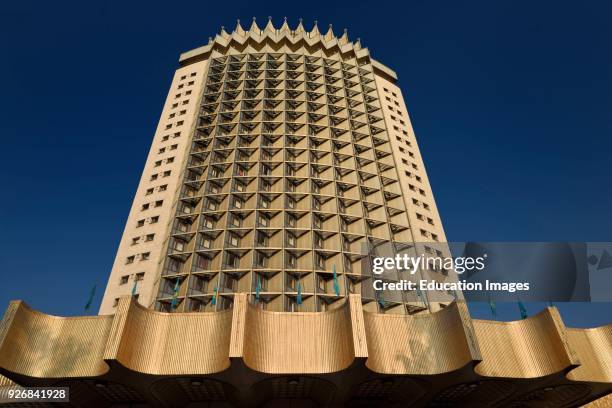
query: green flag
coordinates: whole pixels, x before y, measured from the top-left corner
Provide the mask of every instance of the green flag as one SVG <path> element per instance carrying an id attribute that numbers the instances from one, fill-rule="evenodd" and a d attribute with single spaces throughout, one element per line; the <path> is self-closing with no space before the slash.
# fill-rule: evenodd
<path id="1" fill-rule="evenodd" d="M 497 312 L 496 305 L 490 294 L 488 296 L 489 305 L 491 310 L 492 316 L 495 318 L 497 316 Z"/>
<path id="2" fill-rule="evenodd" d="M 95 294 L 97 286 L 97 283 L 91 288 L 88 300 L 84 308 L 86 312 L 87 311 L 90 309 L 90 308 L 92 304 Z"/>
<path id="3" fill-rule="evenodd" d="M 386 305 L 386 303 L 384 299 L 384 294 L 383 290 L 375 290 L 375 297 L 380 306 L 380 307 L 384 309 Z"/>
<path id="4" fill-rule="evenodd" d="M 333 285 L 336 296 L 339 296 L 340 294 L 340 290 L 337 277 L 336 269 L 336 265 L 334 263 L 333 268 Z"/>
<path id="5" fill-rule="evenodd" d="M 137 285 L 138 281 L 135 279 L 134 280 L 134 284 L 132 288 L 131 295 L 132 297 L 136 295 Z"/>
<path id="6" fill-rule="evenodd" d="M 257 279 L 256 292 L 255 298 L 256 296 L 256 301 L 258 302 L 260 298 L 261 286 L 261 277 L 258 273 L 257 275 Z"/>
<path id="7" fill-rule="evenodd" d="M 526 319 L 528 316 L 527 310 L 525 306 L 521 300 L 519 299 L 521 298 L 517 298 L 518 300 L 518 305 L 521 316 L 522 319 Z"/>
<path id="8" fill-rule="evenodd" d="M 216 304 L 216 298 L 218 290 L 217 286 L 215 286 L 214 289 L 214 293 L 211 301 L 211 305 L 215 306 Z"/>
<path id="9" fill-rule="evenodd" d="M 173 295 L 171 303 L 171 309 L 173 310 L 177 307 L 178 301 L 178 296 L 180 280 L 181 279 L 177 278 L 174 288 Z"/>
<path id="10" fill-rule="evenodd" d="M 301 283 L 298 279 L 297 288 L 297 297 L 296 301 L 298 305 L 301 305 L 302 303 L 302 290 Z"/>

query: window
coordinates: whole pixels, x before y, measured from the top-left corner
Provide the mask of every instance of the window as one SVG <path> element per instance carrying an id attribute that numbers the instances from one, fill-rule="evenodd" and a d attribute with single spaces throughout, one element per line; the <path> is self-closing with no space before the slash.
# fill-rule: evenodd
<path id="1" fill-rule="evenodd" d="M 132 240 L 131 245 L 135 245 L 139 243 L 140 239 L 140 237 L 136 237 L 132 238 Z"/>
<path id="2" fill-rule="evenodd" d="M 429 204 L 423 203 L 423 208 L 427 209 L 428 211 L 430 208 Z"/>
<path id="3" fill-rule="evenodd" d="M 179 113 L 179 115 L 185 115 L 186 114 L 186 110 L 181 110 Z"/>
<path id="4" fill-rule="evenodd" d="M 154 239 L 155 234 L 147 234 L 145 238 L 146 243 L 147 242 L 155 240 Z"/>
<path id="5" fill-rule="evenodd" d="M 118 306 L 119 300 L 119 298 L 115 298 L 113 301 L 113 306 L 114 308 Z"/>
<path id="6" fill-rule="evenodd" d="M 187 78 L 185 74 L 184 76 L 182 76 L 181 75 L 180 80 L 183 80 Z"/>
<path id="7" fill-rule="evenodd" d="M 212 219 L 208 218 L 205 218 L 204 225 L 206 228 L 211 229 L 214 227 L 214 223 L 213 223 Z"/>
<path id="8" fill-rule="evenodd" d="M 168 124 L 167 124 L 165 128 L 167 131 L 167 129 L 171 129 L 172 127 L 172 123 Z"/>
<path id="9" fill-rule="evenodd" d="M 170 119 L 174 118 L 176 114 L 175 113 L 171 113 L 169 116 L 169 120 Z"/>
<path id="10" fill-rule="evenodd" d="M 134 262 L 135 258 L 135 256 L 128 256 L 126 259 L 126 264 L 130 264 Z"/>
<path id="11" fill-rule="evenodd" d="M 294 268 L 296 266 L 296 262 L 297 258 L 292 254 L 289 254 L 288 257 L 288 266 Z"/>
<path id="12" fill-rule="evenodd" d="M 155 217 L 151 217 L 150 222 L 152 224 L 154 224 L 158 222 L 159 220 L 159 216 L 153 216 Z"/>
<path id="13" fill-rule="evenodd" d="M 137 222 L 137 228 L 144 226 L 145 220 L 143 219 L 139 220 Z"/>
<path id="14" fill-rule="evenodd" d="M 141 208 L 142 211 L 148 210 L 150 205 L 149 203 L 145 203 L 147 204 L 143 204 Z"/>
<path id="15" fill-rule="evenodd" d="M 170 136 L 166 135 L 162 137 L 162 142 L 164 142 L 170 139 L 169 138 L 169 137 Z"/>
<path id="16" fill-rule="evenodd" d="M 150 188 L 146 190 L 145 195 L 149 195 L 153 194 L 154 190 L 153 188 Z"/>
<path id="17" fill-rule="evenodd" d="M 175 108 L 178 107 L 178 103 L 173 103 L 175 104 L 172 104 L 171 108 Z"/>
<path id="18" fill-rule="evenodd" d="M 159 207 L 163 205 L 163 200 L 159 200 L 155 202 L 155 207 Z"/>
<path id="19" fill-rule="evenodd" d="M 180 89 L 182 89 L 184 86 L 184 84 L 179 84 L 177 88 Z"/>
<path id="20" fill-rule="evenodd" d="M 295 237 L 293 235 L 289 234 L 287 237 L 287 242 L 288 246 L 293 247 L 295 247 Z"/>
<path id="21" fill-rule="evenodd" d="M 163 177 L 169 177 L 171 175 L 171 171 L 169 170 L 163 172 Z"/>
<path id="22" fill-rule="evenodd" d="M 208 202 L 207 209 L 212 211 L 216 211 L 218 207 L 218 205 L 215 201 L 211 200 L 208 200 Z"/>
<path id="23" fill-rule="evenodd" d="M 420 229 L 420 232 L 421 236 L 425 236 L 426 237 L 428 235 L 426 230 L 422 229 Z"/>
<path id="24" fill-rule="evenodd" d="M 432 234 L 432 239 L 436 241 L 438 241 L 438 236 L 436 234 Z"/>
<path id="25" fill-rule="evenodd" d="M 187 105 L 189 102 L 189 100 L 187 99 L 183 101 L 182 104 L 183 105 Z"/>
<path id="26" fill-rule="evenodd" d="M 165 148 L 161 148 L 158 150 L 158 154 L 163 154 L 165 152 L 166 148 L 164 147 Z"/>
<path id="27" fill-rule="evenodd" d="M 189 81 L 187 85 L 190 86 L 194 84 L 194 81 Z"/>
<path id="28" fill-rule="evenodd" d="M 170 146 L 170 150 L 176 150 L 178 146 L 178 144 L 174 144 Z"/>
<path id="29" fill-rule="evenodd" d="M 158 174 L 153 174 L 150 179 L 150 181 L 154 181 L 157 180 L 158 176 Z"/>
<path id="30" fill-rule="evenodd" d="M 233 234 L 231 234 L 230 237 L 230 244 L 235 247 L 238 247 L 240 243 L 240 240 L 238 236 Z"/>
<path id="31" fill-rule="evenodd" d="M 262 215 L 259 219 L 259 224 L 264 227 L 268 227 L 269 225 L 269 219 L 266 217 Z"/>
<path id="32" fill-rule="evenodd" d="M 169 157 L 166 161 L 167 164 L 173 163 L 174 161 L 174 157 Z"/>
<path id="33" fill-rule="evenodd" d="M 243 205 L 243 201 L 238 198 L 234 198 L 234 200 L 233 204 L 235 208 L 241 209 Z"/>
<path id="34" fill-rule="evenodd" d="M 185 92 L 185 95 L 191 95 L 192 91 L 190 90 L 189 90 Z"/>
<path id="35" fill-rule="evenodd" d="M 201 243 L 201 246 L 205 248 L 211 248 L 212 241 L 208 238 L 204 238 Z"/>
<path id="36" fill-rule="evenodd" d="M 180 137 L 181 133 L 182 132 L 175 132 L 173 136 L 175 138 Z"/>
<path id="37" fill-rule="evenodd" d="M 129 275 L 123 275 L 125 276 L 121 276 L 120 281 L 120 285 L 124 285 L 128 283 L 129 279 Z"/>
<path id="38" fill-rule="evenodd" d="M 185 245 L 183 241 L 177 240 L 175 240 L 174 243 L 173 248 L 177 251 L 181 252 L 185 250 L 184 249 Z"/>
<path id="39" fill-rule="evenodd" d="M 145 273 L 146 272 L 140 272 L 135 274 L 135 281 L 142 281 L 144 279 Z"/>
<path id="40" fill-rule="evenodd" d="M 408 163 L 407 159 L 402 159 L 402 163 L 406 165 L 408 165 Z"/>
<path id="41" fill-rule="evenodd" d="M 232 226 L 236 227 L 240 227 L 241 225 L 241 221 L 242 221 L 238 216 L 234 215 L 232 217 Z"/>
<path id="42" fill-rule="evenodd" d="M 167 190 L 167 186 L 169 185 L 165 184 L 164 185 L 160 185 L 158 188 L 158 191 L 162 192 Z"/>
<path id="43" fill-rule="evenodd" d="M 162 162 L 163 161 L 159 160 L 154 163 L 154 167 L 158 167 L 161 166 Z"/>
<path id="44" fill-rule="evenodd" d="M 196 72 L 192 72 L 191 74 L 190 72 L 190 77 L 195 77 L 196 76 Z"/>
<path id="45" fill-rule="evenodd" d="M 175 95 L 175 99 L 180 98 L 181 97 L 181 93 L 179 93 Z"/>
<path id="46" fill-rule="evenodd" d="M 146 253 L 142 253 L 140 259 L 142 260 L 140 261 L 148 260 L 150 257 L 150 252 L 144 252 Z"/>
<path id="47" fill-rule="evenodd" d="M 180 126 L 184 124 L 184 121 L 178 121 L 176 124 L 176 126 Z"/>

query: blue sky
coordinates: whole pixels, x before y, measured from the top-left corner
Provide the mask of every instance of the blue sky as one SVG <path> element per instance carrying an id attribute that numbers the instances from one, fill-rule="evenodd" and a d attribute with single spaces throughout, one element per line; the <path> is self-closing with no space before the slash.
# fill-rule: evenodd
<path id="1" fill-rule="evenodd" d="M 237 17 L 248 24 L 253 15 L 263 24 L 270 14 L 279 25 L 285 15 L 293 26 L 301 16 L 309 29 L 315 19 L 323 29 L 332 22 L 337 33 L 348 27 L 351 38 L 360 37 L 375 57 L 397 71 L 449 240 L 504 241 L 612 241 L 610 162 L 612 155 L 612 71 L 610 3 L 602 1 L 582 2 L 549 1 L 397 2 L 374 7 L 373 2 L 268 2 L 264 5 L 233 0 L 231 7 L 205 1 L 177 3 L 77 2 L 36 3 L 27 1 L 0 5 L 0 38 L 2 93 L 0 100 L 0 135 L 3 145 L 0 176 L 2 195 L 0 202 L 0 273 L 4 279 L 0 289 L 0 309 L 11 299 L 23 299 L 36 308 L 49 313 L 68 315 L 81 314 L 91 286 L 98 282 L 97 308 L 179 53 L 201 45 L 223 25 L 233 29 Z M 568 325 L 589 326 L 610 322 L 611 305 L 559 305 Z M 499 306 L 500 319 L 518 318 L 518 308 L 513 304 Z M 475 317 L 490 317 L 486 305 L 472 308 Z M 530 312 L 536 312 L 539 305 L 529 305 Z"/>

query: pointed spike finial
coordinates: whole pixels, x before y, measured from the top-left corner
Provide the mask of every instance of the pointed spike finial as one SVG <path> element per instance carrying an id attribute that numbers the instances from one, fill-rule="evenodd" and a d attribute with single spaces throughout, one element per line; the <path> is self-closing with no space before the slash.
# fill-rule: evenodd
<path id="1" fill-rule="evenodd" d="M 294 32 L 295 35 L 305 34 L 305 30 L 303 26 L 303 20 L 301 17 L 297 20 L 299 20 L 298 26 L 296 28 Z"/>
<path id="2" fill-rule="evenodd" d="M 242 36 L 244 36 L 246 33 L 242 26 L 241 27 L 240 19 L 237 19 L 237 23 L 235 31 L 238 34 Z"/>
<path id="3" fill-rule="evenodd" d="M 339 41 L 340 45 L 344 45 L 349 43 L 348 32 L 349 31 L 345 28 L 344 28 L 342 37 L 341 37 Z"/>
<path id="4" fill-rule="evenodd" d="M 326 41 L 330 41 L 334 39 L 335 37 L 334 33 L 333 32 L 332 24 L 329 24 L 328 26 L 328 30 L 324 37 L 325 42 Z"/>
<path id="5" fill-rule="evenodd" d="M 261 30 L 258 26 L 256 22 L 256 17 L 253 17 L 251 26 L 249 30 L 250 33 L 258 35 L 261 35 Z"/>
<path id="6" fill-rule="evenodd" d="M 287 17 L 284 17 L 284 19 L 283 23 L 280 28 L 279 32 L 282 34 L 287 33 L 291 33 L 291 30 L 287 22 Z"/>
<path id="7" fill-rule="evenodd" d="M 271 34 L 275 34 L 276 32 L 276 30 L 273 24 L 271 16 L 268 16 L 268 22 L 264 30 L 266 32 Z"/>
<path id="8" fill-rule="evenodd" d="M 318 20 L 316 20 L 315 19 L 313 28 L 309 34 L 309 37 L 312 38 L 320 35 L 320 33 L 318 29 Z"/>

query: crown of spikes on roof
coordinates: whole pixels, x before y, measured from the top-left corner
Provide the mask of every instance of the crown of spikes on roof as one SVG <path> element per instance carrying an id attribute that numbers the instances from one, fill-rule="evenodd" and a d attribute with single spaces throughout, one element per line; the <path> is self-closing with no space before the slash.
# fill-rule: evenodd
<path id="1" fill-rule="evenodd" d="M 235 29 L 229 34 L 223 26 L 218 36 L 226 40 L 234 38 L 259 37 L 268 36 L 275 40 L 279 40 L 283 37 L 287 37 L 293 40 L 302 37 L 310 42 L 315 41 L 320 41 L 324 43 L 330 43 L 337 42 L 338 46 L 342 46 L 350 43 L 347 30 L 344 29 L 343 34 L 339 37 L 335 35 L 331 23 L 324 34 L 319 28 L 316 20 L 311 30 L 307 32 L 300 17 L 296 27 L 292 29 L 289 25 L 285 16 L 282 23 L 278 28 L 273 25 L 272 17 L 268 17 L 267 24 L 261 29 L 257 23 L 254 16 L 248 29 L 244 28 L 238 19 Z M 358 41 L 353 43 L 353 47 L 362 48 Z"/>

